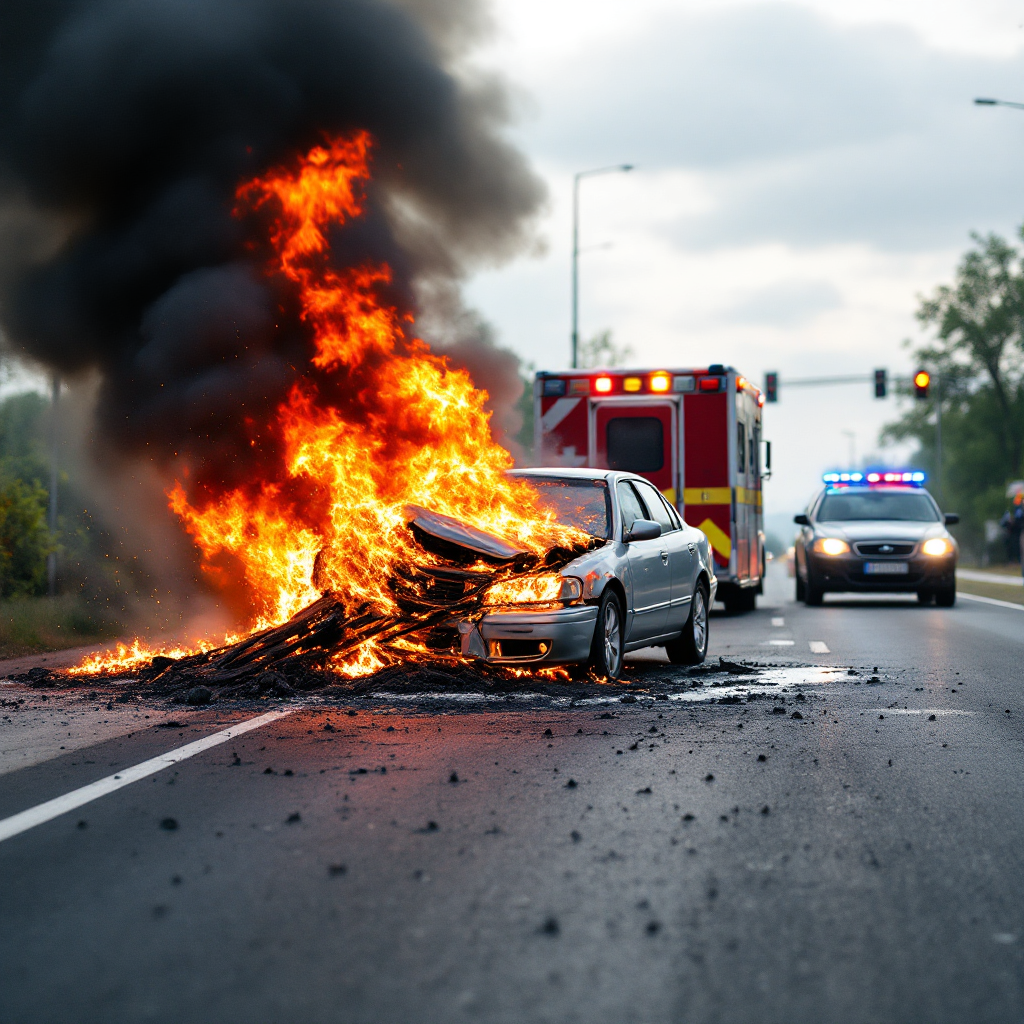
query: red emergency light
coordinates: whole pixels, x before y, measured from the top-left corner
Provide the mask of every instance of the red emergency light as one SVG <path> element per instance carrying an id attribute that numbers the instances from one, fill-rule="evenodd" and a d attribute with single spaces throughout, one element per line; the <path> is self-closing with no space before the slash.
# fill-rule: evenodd
<path id="1" fill-rule="evenodd" d="M 610 377 L 602 376 L 596 379 L 594 383 L 595 391 L 599 393 L 609 393 L 612 389 L 612 381 Z"/>
<path id="2" fill-rule="evenodd" d="M 705 376 L 700 378 L 698 385 L 700 391 L 707 392 L 716 392 L 720 390 L 721 378 Z"/>

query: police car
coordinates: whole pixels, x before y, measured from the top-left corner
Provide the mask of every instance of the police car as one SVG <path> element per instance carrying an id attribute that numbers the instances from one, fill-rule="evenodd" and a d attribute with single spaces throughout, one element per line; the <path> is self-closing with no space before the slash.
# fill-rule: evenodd
<path id="1" fill-rule="evenodd" d="M 959 547 L 946 528 L 958 522 L 958 514 L 943 513 L 924 486 L 926 474 L 919 470 L 829 473 L 822 478 L 825 485 L 803 513 L 794 518 L 801 529 L 795 541 L 796 598 L 810 605 L 820 605 L 826 592 L 915 592 L 922 605 L 934 601 L 942 607 L 953 607 L 956 598 L 955 573 Z"/>

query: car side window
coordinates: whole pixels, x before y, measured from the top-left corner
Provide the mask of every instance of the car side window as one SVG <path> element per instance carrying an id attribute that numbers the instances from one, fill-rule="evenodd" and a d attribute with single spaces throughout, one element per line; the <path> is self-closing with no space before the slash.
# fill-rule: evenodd
<path id="1" fill-rule="evenodd" d="M 624 537 L 637 519 L 646 519 L 647 515 L 637 495 L 628 482 L 623 481 L 617 484 L 616 491 L 622 516 L 622 532 Z"/>
<path id="2" fill-rule="evenodd" d="M 663 533 L 671 532 L 677 528 L 670 515 L 667 507 L 660 494 L 654 486 L 646 482 L 636 481 L 635 486 L 648 510 L 648 517 L 661 525 Z"/>

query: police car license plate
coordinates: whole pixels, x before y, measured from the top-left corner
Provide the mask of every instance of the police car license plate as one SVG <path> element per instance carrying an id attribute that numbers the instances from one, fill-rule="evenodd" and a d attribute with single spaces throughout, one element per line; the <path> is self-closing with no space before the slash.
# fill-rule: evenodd
<path id="1" fill-rule="evenodd" d="M 908 574 L 910 565 L 906 562 L 867 562 L 864 566 L 864 573 L 870 575 L 895 575 Z"/>

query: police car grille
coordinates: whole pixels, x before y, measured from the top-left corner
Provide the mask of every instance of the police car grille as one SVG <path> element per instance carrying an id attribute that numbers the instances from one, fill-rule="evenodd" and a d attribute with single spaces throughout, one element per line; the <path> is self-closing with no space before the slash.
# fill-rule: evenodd
<path id="1" fill-rule="evenodd" d="M 857 554 L 864 556 L 875 556 L 888 557 L 907 556 L 911 554 L 914 548 L 914 544 L 905 542 L 886 542 L 859 543 L 854 544 L 854 549 Z"/>

